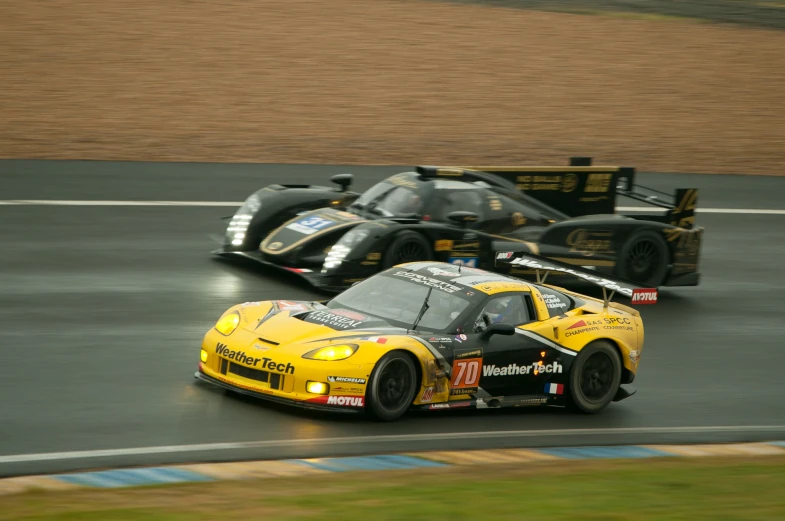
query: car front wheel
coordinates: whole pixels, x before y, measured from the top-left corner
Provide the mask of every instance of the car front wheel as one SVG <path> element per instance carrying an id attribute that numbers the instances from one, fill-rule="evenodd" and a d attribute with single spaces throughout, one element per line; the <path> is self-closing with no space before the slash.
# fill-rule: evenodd
<path id="1" fill-rule="evenodd" d="M 415 392 L 419 386 L 416 379 L 417 374 L 413 359 L 405 353 L 398 351 L 394 351 L 383 356 L 376 365 L 371 375 L 366 394 L 366 412 L 375 418 L 384 421 L 393 421 L 399 418 L 408 410 L 414 399 Z"/>

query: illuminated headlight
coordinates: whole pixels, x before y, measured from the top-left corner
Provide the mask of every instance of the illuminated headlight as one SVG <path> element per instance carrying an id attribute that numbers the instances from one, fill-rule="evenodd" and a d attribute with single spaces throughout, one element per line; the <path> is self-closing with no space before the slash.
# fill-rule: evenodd
<path id="1" fill-rule="evenodd" d="M 227 336 L 234 332 L 238 326 L 240 320 L 240 316 L 238 312 L 233 312 L 220 318 L 216 324 L 215 329 L 223 335 Z"/>
<path id="2" fill-rule="evenodd" d="M 244 203 L 242 207 L 235 213 L 226 230 L 226 238 L 230 241 L 232 245 L 241 245 L 245 237 L 248 226 L 256 213 L 261 207 L 261 200 L 257 194 L 252 194 Z"/>
<path id="3" fill-rule="evenodd" d="M 347 359 L 353 355 L 357 350 L 359 346 L 354 344 L 343 344 L 341 345 L 329 346 L 316 349 L 309 352 L 303 355 L 303 358 L 316 360 L 329 361 L 335 361 Z"/>
<path id="4" fill-rule="evenodd" d="M 208 359 L 208 353 L 204 350 L 202 349 L 200 353 L 200 358 L 203 363 L 206 363 Z"/>
<path id="5" fill-rule="evenodd" d="M 306 392 L 313 394 L 324 395 L 329 394 L 329 386 L 327 383 L 311 381 L 307 381 L 306 386 Z"/>
<path id="6" fill-rule="evenodd" d="M 327 255 L 323 266 L 322 273 L 339 266 L 350 252 L 352 248 L 364 240 L 369 234 L 369 230 L 355 228 L 344 235 L 330 250 Z"/>

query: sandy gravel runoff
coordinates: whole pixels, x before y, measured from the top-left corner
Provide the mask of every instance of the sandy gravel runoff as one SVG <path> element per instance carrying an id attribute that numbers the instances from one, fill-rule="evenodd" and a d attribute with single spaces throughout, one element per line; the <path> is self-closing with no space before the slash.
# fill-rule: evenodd
<path id="1" fill-rule="evenodd" d="M 593 155 L 599 163 L 628 165 L 651 171 L 779 174 L 785 166 L 785 31 L 671 21 L 634 20 L 411 0 L 274 0 L 172 1 L 64 0 L 35 1 L 7 0 L 0 3 L 0 157 L 15 158 L 407 164 L 428 163 L 565 164 L 569 155 Z"/>

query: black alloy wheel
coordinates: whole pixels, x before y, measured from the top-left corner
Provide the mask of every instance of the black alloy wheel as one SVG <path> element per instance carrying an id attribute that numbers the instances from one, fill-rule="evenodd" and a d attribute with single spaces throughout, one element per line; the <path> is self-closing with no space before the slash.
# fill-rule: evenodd
<path id="1" fill-rule="evenodd" d="M 621 358 L 616 348 L 607 340 L 597 340 L 584 347 L 578 354 L 571 367 L 568 399 L 567 403 L 569 407 L 584 413 L 595 413 L 604 409 L 614 398 L 621 382 L 622 364 Z"/>
<path id="2" fill-rule="evenodd" d="M 404 231 L 397 235 L 385 252 L 383 262 L 384 270 L 396 265 L 411 262 L 432 260 L 432 256 L 430 244 L 427 241 L 421 234 L 411 231 Z"/>
<path id="3" fill-rule="evenodd" d="M 366 394 L 366 410 L 371 416 L 384 421 L 392 421 L 403 415 L 408 409 L 412 403 L 419 385 L 417 381 L 417 373 L 413 360 L 406 352 L 394 351 L 383 356 L 377 364 L 371 376 Z"/>
<path id="4" fill-rule="evenodd" d="M 667 244 L 662 234 L 651 230 L 646 230 L 632 235 L 623 248 L 620 257 L 619 273 L 621 277 L 630 281 L 644 286 L 656 288 L 664 283 L 669 267 L 669 252 Z"/>

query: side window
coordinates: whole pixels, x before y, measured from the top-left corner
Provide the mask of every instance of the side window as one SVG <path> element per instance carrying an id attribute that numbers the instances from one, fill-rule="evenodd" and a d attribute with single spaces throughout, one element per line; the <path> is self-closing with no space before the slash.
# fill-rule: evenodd
<path id="1" fill-rule="evenodd" d="M 472 326 L 472 332 L 479 333 L 487 329 L 491 324 L 502 323 L 518 326 L 530 322 L 532 317 L 520 294 L 495 297 L 489 300 L 482 309 L 480 313 L 475 317 Z"/>
<path id="2" fill-rule="evenodd" d="M 436 191 L 433 199 L 430 205 L 430 213 L 433 220 L 439 222 L 448 222 L 447 216 L 454 211 L 472 211 L 479 215 L 478 221 L 483 221 L 482 195 L 479 190 L 465 189 L 454 190 L 442 189 Z"/>
<path id="3" fill-rule="evenodd" d="M 539 286 L 538 288 L 541 293 L 550 317 L 561 315 L 574 308 L 574 303 L 572 299 L 566 295 L 547 287 Z"/>

